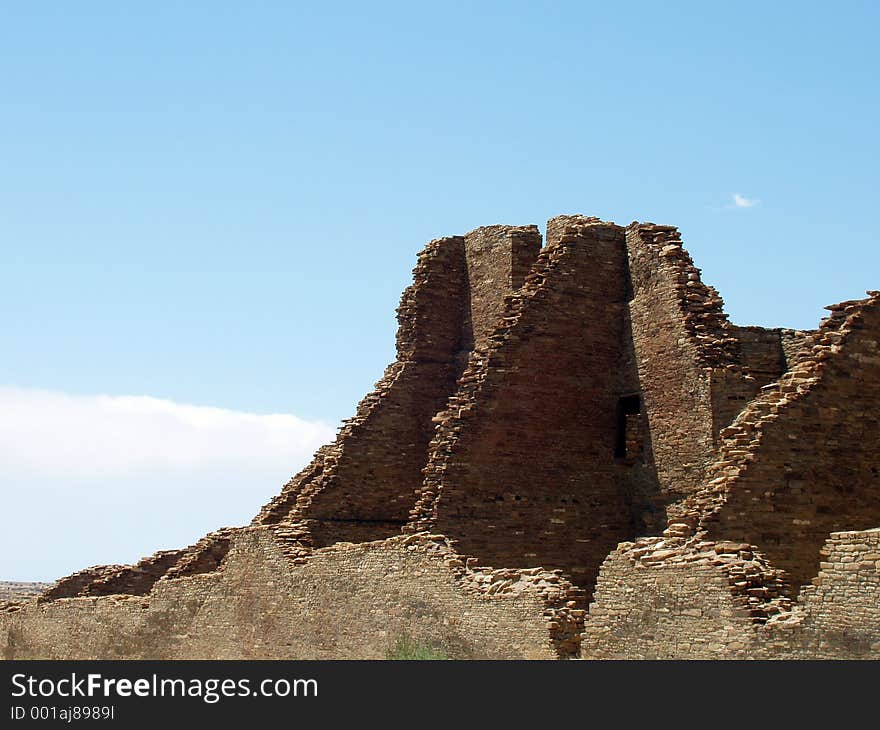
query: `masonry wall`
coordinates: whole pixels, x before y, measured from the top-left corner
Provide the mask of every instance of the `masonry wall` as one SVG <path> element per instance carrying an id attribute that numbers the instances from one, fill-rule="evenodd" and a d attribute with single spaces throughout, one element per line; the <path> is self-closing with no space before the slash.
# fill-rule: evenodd
<path id="1" fill-rule="evenodd" d="M 548 242 L 521 291 L 509 299 L 502 326 L 491 335 L 487 351 L 476 350 L 447 409 L 436 417 L 439 427 L 431 446 L 424 487 L 410 529 L 429 529 L 449 536 L 463 553 L 475 556 L 480 564 L 516 567 L 539 566 L 562 569 L 589 592 L 601 561 L 620 540 L 633 536 L 633 509 L 614 458 L 618 374 L 621 352 L 626 285 L 623 230 L 616 226 L 577 216 L 548 223 Z"/>
<path id="2" fill-rule="evenodd" d="M 629 309 L 640 383 L 651 434 L 653 459 L 665 503 L 672 503 L 699 487 L 714 446 L 714 418 L 711 385 L 711 369 L 737 362 L 737 343 L 728 330 L 720 296 L 700 281 L 700 274 L 682 245 L 678 231 L 674 227 L 634 223 L 627 228 L 626 237 L 632 293 Z"/>
<path id="3" fill-rule="evenodd" d="M 880 529 L 831 533 L 822 549 L 819 575 L 801 593 L 798 599 L 799 607 L 804 616 L 802 629 L 792 647 L 792 655 L 816 658 L 863 658 L 880 659 Z"/>
<path id="4" fill-rule="evenodd" d="M 627 454 L 624 458 L 615 458 L 621 487 L 629 502 L 632 510 L 635 535 L 656 535 L 661 533 L 667 525 L 666 497 L 660 487 L 654 461 L 653 443 L 647 411 L 644 404 L 644 395 L 640 379 L 633 335 L 631 315 L 628 306 L 623 308 L 622 337 L 619 362 L 616 368 L 616 382 L 614 393 L 616 397 L 638 396 L 641 402 L 641 412 L 627 422 L 627 443 L 634 432 L 641 448 L 640 453 Z M 631 288 L 627 286 L 627 299 L 631 298 Z"/>
<path id="5" fill-rule="evenodd" d="M 460 348 L 468 296 L 464 237 L 451 237 L 430 242 L 420 254 L 412 285 L 403 293 L 398 311 L 397 361 L 389 367 L 375 389 L 360 402 L 355 416 L 343 425 L 334 444 L 322 448 L 308 467 L 295 477 L 256 517 L 255 524 L 273 524 L 283 521 L 307 521 L 314 545 L 326 545 L 341 540 L 359 541 L 383 538 L 398 533 L 410 508 L 414 490 L 418 486 L 432 429 L 430 420 L 452 391 L 458 372 L 456 355 Z"/>
<path id="6" fill-rule="evenodd" d="M 583 658 L 612 659 L 716 659 L 745 658 L 772 655 L 771 644 L 758 631 L 790 613 L 792 603 L 786 598 L 782 574 L 751 546 L 739 543 L 703 541 L 686 543 L 680 540 L 667 538 L 642 538 L 632 543 L 623 543 L 603 563 L 593 602 L 586 622 L 581 652 Z"/>
<path id="7" fill-rule="evenodd" d="M 740 361 L 756 377 L 760 377 L 762 386 L 777 379 L 787 368 L 787 358 L 782 342 L 782 329 L 770 329 L 753 326 L 743 326 L 731 325 L 731 329 L 739 344 Z"/>
<path id="8" fill-rule="evenodd" d="M 501 225 L 478 228 L 464 235 L 469 301 L 465 317 L 462 345 L 465 354 L 476 347 L 485 347 L 489 336 L 498 324 L 497 320 L 504 306 L 504 298 L 521 287 L 541 249 L 541 236 L 536 226 L 517 227 Z"/>
<path id="9" fill-rule="evenodd" d="M 739 345 L 736 365 L 712 369 L 710 385 L 713 415 L 713 430 L 717 444 L 720 431 L 731 424 L 738 415 L 759 393 L 762 388 L 775 381 L 789 368 L 789 362 L 802 344 L 807 333 L 790 330 L 764 328 L 752 326 L 746 327 L 730 325 L 728 329 Z"/>
<path id="10" fill-rule="evenodd" d="M 30 602 L 0 614 L 0 651 L 5 659 L 138 659 L 236 659 L 383 658 L 402 636 L 427 643 L 450 656 L 462 658 L 554 658 L 576 654 L 579 616 L 565 605 L 576 593 L 565 581 L 547 571 L 494 573 L 466 570 L 461 559 L 444 545 L 419 537 L 326 548 L 294 564 L 270 526 L 239 530 L 223 565 L 215 572 L 158 581 L 148 595 L 65 598 L 43 603 Z"/>
<path id="11" fill-rule="evenodd" d="M 803 331 L 797 330 L 781 329 L 781 344 L 785 354 L 787 369 L 791 367 L 803 353 L 804 347 L 812 338 L 816 334 L 816 330 L 809 330 Z"/>
<path id="12" fill-rule="evenodd" d="M 433 433 L 432 417 L 445 405 L 475 341 L 481 341 L 496 322 L 505 295 L 522 282 L 523 271 L 530 266 L 540 247 L 540 235 L 535 227 L 492 226 L 459 236 L 432 241 L 420 255 L 412 286 L 404 292 L 398 312 L 397 358 L 371 393 L 359 404 L 356 416 L 344 424 L 335 443 L 320 450 L 311 465 L 293 479 L 256 519 L 255 523 L 299 522 L 308 532 L 302 539 L 315 546 L 327 546 L 339 541 L 356 542 L 379 539 L 399 533 L 411 510 L 427 457 L 427 445 Z"/>
<path id="13" fill-rule="evenodd" d="M 880 659 L 880 529 L 832 533 L 824 543 L 820 573 L 800 594 L 796 603 L 786 598 L 782 574 L 750 545 L 726 542 L 645 539 L 621 545 L 603 565 L 594 599 L 586 622 L 582 644 L 582 658 L 611 659 Z"/>
<path id="14" fill-rule="evenodd" d="M 703 518 L 708 537 L 754 543 L 778 566 L 786 570 L 795 589 L 809 582 L 819 571 L 819 552 L 829 532 L 865 529 L 880 525 L 880 314 L 880 295 L 861 302 L 847 302 L 836 306 L 813 340 L 811 357 L 800 362 L 773 387 L 767 389 L 727 432 L 719 463 L 714 468 L 719 504 Z"/>
<path id="15" fill-rule="evenodd" d="M 147 595 L 157 581 L 166 576 L 178 577 L 214 571 L 222 562 L 228 551 L 232 537 L 240 528 L 222 528 L 205 536 L 191 546 L 182 549 L 159 551 L 142 559 L 133 565 L 102 565 L 89 567 L 62 578 L 51 585 L 39 595 L 38 601 L 42 603 L 63 598 L 122 594 L 133 595 Z"/>
<path id="16" fill-rule="evenodd" d="M 732 598 L 725 575 L 720 570 L 708 565 L 689 566 L 683 565 L 650 569 L 629 563 L 626 557 L 613 553 L 600 577 L 594 604 L 591 608 L 582 645 L 582 659 L 692 659 L 746 658 L 752 649 L 754 641 L 753 628 L 745 610 Z"/>
<path id="17" fill-rule="evenodd" d="M 104 595 L 116 593 L 126 593 L 134 595 L 142 595 L 149 592 L 155 582 L 180 560 L 185 550 L 162 551 L 141 560 L 136 565 L 110 565 L 90 567 L 63 578 L 42 593 L 41 600 L 49 600 L 80 595 Z"/>

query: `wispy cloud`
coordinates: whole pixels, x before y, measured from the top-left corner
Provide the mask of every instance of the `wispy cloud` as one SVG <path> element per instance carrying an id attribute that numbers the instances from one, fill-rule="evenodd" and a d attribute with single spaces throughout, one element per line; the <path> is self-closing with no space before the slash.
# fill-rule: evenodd
<path id="1" fill-rule="evenodd" d="M 754 207 L 760 203 L 759 199 L 748 198 L 738 193 L 732 193 L 733 204 L 729 207 L 738 208 L 750 208 Z"/>
<path id="2" fill-rule="evenodd" d="M 188 405 L 146 396 L 72 395 L 60 392 L 0 386 L 0 568 L 0 579 L 51 579 L 96 563 L 127 563 L 160 549 L 186 546 L 205 533 L 220 526 L 247 524 L 265 502 L 279 491 L 284 482 L 308 462 L 317 447 L 332 440 L 334 428 L 288 414 L 261 415 L 219 408 Z"/>
<path id="3" fill-rule="evenodd" d="M 16 473 L 32 476 L 59 477 L 120 476 L 155 471 L 190 471 L 208 468 L 244 468 L 271 465 L 297 466 L 319 446 L 333 437 L 333 429 L 323 423 L 306 421 L 290 414 L 261 415 L 219 408 L 189 405 L 146 396 L 82 396 L 50 391 L 0 387 L 0 476 Z"/>

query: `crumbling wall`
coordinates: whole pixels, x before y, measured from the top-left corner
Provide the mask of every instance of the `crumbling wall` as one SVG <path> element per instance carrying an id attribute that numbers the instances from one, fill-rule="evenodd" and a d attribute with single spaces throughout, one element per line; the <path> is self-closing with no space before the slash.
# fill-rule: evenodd
<path id="1" fill-rule="evenodd" d="M 475 341 L 482 341 L 496 323 L 505 296 L 518 286 L 540 247 L 540 235 L 536 227 L 491 226 L 457 237 L 432 241 L 420 255 L 412 286 L 404 292 L 398 312 L 397 359 L 376 387 L 359 405 L 356 416 L 344 424 L 334 445 L 320 449 L 313 463 L 294 478 L 255 520 L 255 524 L 299 521 L 310 533 L 302 539 L 315 546 L 380 539 L 399 533 L 414 503 L 414 493 L 420 484 L 433 428 L 432 417 L 442 409 Z"/>
<path id="2" fill-rule="evenodd" d="M 880 349 L 880 295 L 873 293 L 869 299 L 830 306 L 831 313 L 812 340 L 812 345 L 778 382 L 767 387 L 730 428 L 724 430 L 719 460 L 713 465 L 709 487 L 691 506 L 701 514 L 703 528 L 711 538 L 736 540 L 758 545 L 774 564 L 786 570 L 794 587 L 805 585 L 819 570 L 819 551 L 829 532 L 851 529 L 866 529 L 880 524 Z"/>
<path id="3" fill-rule="evenodd" d="M 454 658 L 559 658 L 577 653 L 583 613 L 571 608 L 579 592 L 557 574 L 544 571 L 492 571 L 471 568 L 441 540 L 419 535 L 357 545 L 343 544 L 319 550 L 296 566 L 286 555 L 271 526 L 240 529 L 233 536 L 228 557 L 216 572 L 159 580 L 147 596 L 94 596 L 21 604 L 16 612 L 0 614 L 0 651 L 4 658 L 126 659 L 234 659 L 383 658 L 402 636 L 426 643 Z"/>
<path id="4" fill-rule="evenodd" d="M 220 566 L 228 551 L 231 537 L 239 528 L 223 528 L 206 535 L 193 545 L 183 549 L 159 551 L 133 565 L 106 565 L 89 567 L 65 577 L 50 586 L 37 597 L 39 602 L 53 601 L 62 598 L 124 594 L 129 595 L 146 595 L 160 578 L 167 575 L 174 577 L 214 571 Z"/>
<path id="5" fill-rule="evenodd" d="M 751 545 L 705 541 L 687 543 L 669 538 L 643 538 L 631 543 L 622 543 L 603 564 L 585 627 L 581 653 L 583 658 L 608 659 L 711 659 L 756 657 L 768 651 L 757 632 L 760 628 L 790 612 L 790 602 L 786 597 L 781 571 L 774 569 Z"/>
<path id="6" fill-rule="evenodd" d="M 307 521 L 315 545 L 327 545 L 340 540 L 361 541 L 381 538 L 398 533 L 409 512 L 426 458 L 426 448 L 432 433 L 431 419 L 452 392 L 457 374 L 456 357 L 462 341 L 462 330 L 468 298 L 464 237 L 452 237 L 433 241 L 420 253 L 413 284 L 404 292 L 398 312 L 397 358 L 376 386 L 359 404 L 356 415 L 343 424 L 334 444 L 320 448 L 313 462 L 289 482 L 255 519 L 254 524 L 273 524 L 283 521 Z"/>
<path id="7" fill-rule="evenodd" d="M 713 429 L 716 445 L 720 430 L 732 423 L 735 418 L 756 395 L 762 387 L 778 379 L 787 369 L 785 353 L 782 345 L 781 330 L 729 325 L 727 332 L 736 339 L 738 344 L 736 361 L 739 367 L 713 368 L 710 377 L 710 390 L 712 399 Z"/>
<path id="8" fill-rule="evenodd" d="M 61 598 L 77 596 L 119 594 L 142 595 L 148 593 L 156 581 L 178 562 L 184 550 L 158 551 L 133 565 L 106 565 L 87 568 L 65 577 L 59 580 L 39 596 L 38 601 L 49 601 Z"/>
<path id="9" fill-rule="evenodd" d="M 765 386 L 775 381 L 787 371 L 795 356 L 806 340 L 808 333 L 794 330 L 768 329 L 753 326 L 745 327 L 730 325 L 729 332 L 739 343 L 737 365 L 713 369 L 710 376 L 713 417 L 713 430 L 716 446 L 719 441 L 718 437 L 721 430 L 732 423 L 737 416 L 760 391 Z"/>
<path id="10" fill-rule="evenodd" d="M 786 364 L 786 369 L 790 369 L 797 360 L 804 349 L 817 333 L 816 329 L 803 331 L 799 330 L 781 329 L 781 344 L 785 354 Z"/>
<path id="11" fill-rule="evenodd" d="M 101 595 L 120 594 L 143 595 L 149 592 L 155 582 L 178 562 L 185 550 L 160 551 L 151 556 L 142 559 L 134 565 L 122 566 L 115 570 L 105 572 L 80 589 L 79 593 L 72 593 L 68 595 Z M 51 600 L 59 596 L 69 580 L 64 580 L 42 595 L 40 600 Z"/>
<path id="12" fill-rule="evenodd" d="M 184 551 L 180 557 L 167 571 L 165 577 L 172 578 L 214 572 L 220 568 L 228 553 L 234 537 L 242 528 L 222 528 L 208 534 Z M 121 593 L 129 591 L 117 591 Z"/>
<path id="13" fill-rule="evenodd" d="M 782 342 L 782 329 L 770 329 L 754 326 L 743 326 L 731 325 L 732 334 L 738 340 L 740 361 L 755 377 L 764 380 L 761 386 L 778 379 L 787 368 L 786 354 Z"/>
<path id="14" fill-rule="evenodd" d="M 645 539 L 623 544 L 604 563 L 584 631 L 581 657 L 613 659 L 756 659 L 880 659 L 880 529 L 831 533 L 824 545 L 820 573 L 801 592 L 796 603 L 790 601 L 784 573 L 770 564 L 752 545 L 699 539 Z"/>
<path id="15" fill-rule="evenodd" d="M 39 600 L 51 600 L 88 594 L 89 587 L 97 581 L 113 578 L 132 566 L 118 564 L 91 566 L 64 577 L 54 583 L 39 596 Z"/>
<path id="16" fill-rule="evenodd" d="M 490 565 L 516 567 L 542 566 L 564 570 L 579 585 L 590 590 L 601 561 L 620 540 L 634 536 L 633 511 L 614 461 L 617 387 L 626 289 L 626 266 L 622 228 L 585 217 L 567 217 L 548 223 L 548 242 L 521 290 L 508 299 L 501 326 L 490 335 L 486 350 L 476 349 L 446 410 L 436 416 L 437 432 L 430 446 L 424 486 L 409 529 L 438 531 L 452 538 L 460 551 Z"/>
<path id="17" fill-rule="evenodd" d="M 800 331 L 731 325 L 718 292 L 701 281 L 700 272 L 683 246 L 678 230 L 672 226 L 632 223 L 626 233 L 632 294 L 629 311 L 640 381 L 652 442 L 652 454 L 665 503 L 675 503 L 698 490 L 704 482 L 707 468 L 714 459 L 721 433 L 765 386 L 779 378 L 788 368 L 810 334 Z"/>

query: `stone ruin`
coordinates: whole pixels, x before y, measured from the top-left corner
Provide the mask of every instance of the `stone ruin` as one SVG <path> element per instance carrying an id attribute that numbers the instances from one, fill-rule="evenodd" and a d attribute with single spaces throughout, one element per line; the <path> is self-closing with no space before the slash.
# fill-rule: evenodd
<path id="1" fill-rule="evenodd" d="M 402 635 L 431 645 L 455 658 L 880 658 L 880 292 L 834 306 L 815 332 L 736 326 L 729 321 L 717 291 L 703 283 L 675 228 L 641 222 L 622 227 L 590 217 L 561 215 L 547 223 L 545 247 L 537 227 L 492 226 L 433 241 L 423 250 L 398 310 L 397 357 L 340 432 L 247 526 L 217 530 L 186 549 L 159 552 L 134 565 L 93 567 L 60 580 L 36 598 L 0 605 L 0 646 L 6 658 L 381 658 Z"/>

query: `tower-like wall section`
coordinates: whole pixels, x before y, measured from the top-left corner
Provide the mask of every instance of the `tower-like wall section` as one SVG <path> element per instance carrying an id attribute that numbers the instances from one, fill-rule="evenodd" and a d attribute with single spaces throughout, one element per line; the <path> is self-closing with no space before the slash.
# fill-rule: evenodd
<path id="1" fill-rule="evenodd" d="M 414 503 L 434 428 L 432 417 L 443 408 L 455 385 L 475 340 L 480 342 L 497 323 L 506 295 L 522 282 L 522 270 L 531 266 L 542 241 L 536 227 L 491 226 L 460 236 L 432 241 L 420 255 L 414 274 L 414 283 L 403 294 L 398 312 L 397 357 L 376 387 L 359 405 L 356 416 L 344 424 L 334 445 L 322 448 L 311 465 L 293 480 L 257 519 L 256 523 L 301 522 L 306 529 L 301 538 L 316 547 L 340 541 L 358 542 L 383 538 L 399 533 Z"/>
<path id="2" fill-rule="evenodd" d="M 564 570 L 577 584 L 589 590 L 603 558 L 621 540 L 632 536 L 633 518 L 613 457 L 615 445 L 617 366 L 620 361 L 626 270 L 623 229 L 582 216 L 548 224 L 548 242 L 522 289 L 510 298 L 501 325 L 490 337 L 486 351 L 476 350 L 447 409 L 437 416 L 438 430 L 432 443 L 424 487 L 410 530 L 429 529 L 448 535 L 462 553 L 475 556 L 480 564 L 510 567 L 542 566 Z"/>
<path id="3" fill-rule="evenodd" d="M 712 369 L 730 367 L 738 361 L 738 342 L 732 335 L 717 292 L 701 282 L 700 273 L 683 247 L 678 231 L 674 227 L 634 223 L 627 228 L 626 237 L 632 293 L 629 309 L 639 377 L 651 435 L 653 457 L 660 486 L 667 502 L 673 502 L 699 487 L 713 451 L 718 425 L 713 403 Z"/>

